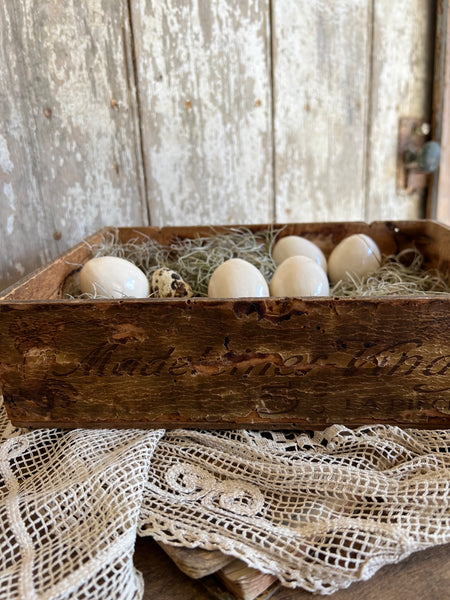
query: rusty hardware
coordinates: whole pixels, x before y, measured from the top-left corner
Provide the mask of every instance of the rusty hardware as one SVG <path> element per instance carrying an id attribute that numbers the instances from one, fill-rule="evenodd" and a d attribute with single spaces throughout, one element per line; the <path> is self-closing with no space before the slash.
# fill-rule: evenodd
<path id="1" fill-rule="evenodd" d="M 417 154 L 408 150 L 405 154 L 405 167 L 408 169 L 415 169 L 422 173 L 429 174 L 435 172 L 439 166 L 440 160 L 440 145 L 434 141 L 427 141 Z"/>
<path id="2" fill-rule="evenodd" d="M 397 159 L 397 191 L 403 193 L 410 194 L 424 190 L 428 184 L 428 174 L 433 173 L 439 167 L 440 153 L 440 148 L 438 143 L 429 139 L 430 135 L 430 127 L 426 120 L 407 117 L 402 117 L 399 122 L 399 129 Z"/>

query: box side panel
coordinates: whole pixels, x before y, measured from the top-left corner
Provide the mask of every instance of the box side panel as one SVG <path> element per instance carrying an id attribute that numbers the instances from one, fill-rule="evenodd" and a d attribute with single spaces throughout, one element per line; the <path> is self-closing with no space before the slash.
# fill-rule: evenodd
<path id="1" fill-rule="evenodd" d="M 81 242 L 60 256 L 50 263 L 36 270 L 2 292 L 0 296 L 0 301 L 35 300 L 52 300 L 61 298 L 65 279 L 80 268 L 82 264 L 91 257 L 90 246 L 97 244 L 105 233 L 111 229 L 105 228 Z"/>
<path id="2" fill-rule="evenodd" d="M 431 221 L 427 221 L 424 238 L 422 244 L 420 240 L 418 242 L 418 248 L 422 251 L 426 258 L 426 266 L 438 269 L 442 274 L 450 279 L 450 226 Z"/>
<path id="3" fill-rule="evenodd" d="M 192 300 L 74 303 L 32 304 L 0 307 L 0 333 L 2 337 L 1 382 L 11 420 L 18 425 L 42 426 L 175 427 L 319 428 L 336 422 L 352 426 L 369 423 L 391 423 L 403 426 L 446 428 L 450 426 L 450 384 L 449 305 L 448 299 L 352 301 L 272 299 L 253 301 Z"/>

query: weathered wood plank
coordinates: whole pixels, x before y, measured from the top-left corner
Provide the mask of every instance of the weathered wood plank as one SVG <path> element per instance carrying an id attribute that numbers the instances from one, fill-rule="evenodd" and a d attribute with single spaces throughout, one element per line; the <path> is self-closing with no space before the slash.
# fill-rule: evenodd
<path id="1" fill-rule="evenodd" d="M 0 264 L 0 284 L 2 288 L 104 225 L 147 224 L 139 149 L 139 138 L 131 55 L 129 18 L 126 3 L 106 3 L 96 0 L 87 3 L 76 0 L 62 3 L 52 1 L 23 0 L 0 3 L 0 235 L 6 246 Z"/>
<path id="2" fill-rule="evenodd" d="M 278 221 L 313 221 L 358 220 L 364 217 L 364 157 L 368 87 L 370 1 L 366 0 L 342 0 L 332 3 L 325 0 L 279 0 L 273 3 L 273 62 L 276 198 L 276 215 Z"/>
<path id="3" fill-rule="evenodd" d="M 433 117 L 432 128 L 433 138 L 441 144 L 441 158 L 439 171 L 433 175 L 433 186 L 428 197 L 427 216 L 437 219 L 450 225 L 450 12 L 447 0 L 438 0 L 438 6 L 437 23 L 433 99 Z"/>
<path id="4" fill-rule="evenodd" d="M 193 579 L 198 579 L 216 572 L 235 560 L 234 557 L 229 556 L 217 550 L 213 551 L 205 550 L 201 548 L 185 548 L 158 542 L 159 545 L 164 551 L 174 562 L 181 571 Z"/>
<path id="5" fill-rule="evenodd" d="M 337 422 L 352 427 L 376 423 L 394 424 L 403 427 L 447 428 L 450 424 L 450 382 L 448 334 L 448 300 L 401 300 L 393 305 L 387 301 L 262 300 L 231 302 L 196 299 L 172 304 L 163 300 L 110 303 L 98 300 L 94 306 L 69 301 L 44 305 L 20 303 L 15 307 L 0 305 L 2 346 L 1 384 L 10 420 L 17 426 L 48 427 L 165 427 L 320 429 Z M 225 346 L 232 339 L 230 350 Z"/>
<path id="6" fill-rule="evenodd" d="M 370 85 L 370 106 L 369 117 L 365 220 L 417 218 L 424 215 L 424 193 L 398 193 L 396 186 L 398 129 L 399 117 L 417 117 L 429 122 L 431 117 L 431 95 L 435 8 L 434 0 L 374 0 L 373 25 L 372 65 Z"/>
<path id="7" fill-rule="evenodd" d="M 277 582 L 277 577 L 270 574 L 264 574 L 253 568 L 248 566 L 242 560 L 236 559 L 217 572 L 217 577 L 224 583 L 225 587 L 229 590 L 240 600 L 254 600 Z"/>
<path id="8" fill-rule="evenodd" d="M 273 215 L 271 113 L 268 0 L 234 0 L 230 2 L 210 2 L 206 0 L 191 0 L 181 3 L 175 0 L 164 2 L 131 0 L 136 54 L 148 194 L 152 224 L 170 224 L 229 223 L 270 222 Z"/>

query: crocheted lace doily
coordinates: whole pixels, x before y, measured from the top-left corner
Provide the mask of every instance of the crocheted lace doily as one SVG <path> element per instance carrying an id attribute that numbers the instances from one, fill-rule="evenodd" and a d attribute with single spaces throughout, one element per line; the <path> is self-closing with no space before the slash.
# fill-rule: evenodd
<path id="1" fill-rule="evenodd" d="M 336 425 L 321 432 L 263 432 L 241 431 L 222 432 L 143 430 L 67 430 L 43 429 L 26 432 L 13 430 L 0 406 L 0 514 L 0 599 L 123 599 L 143 597 L 142 579 L 132 565 L 136 535 L 152 535 L 155 539 L 180 546 L 216 549 L 241 559 L 261 571 L 275 574 L 284 585 L 327 594 L 370 576 L 383 565 L 399 561 L 411 553 L 430 546 L 450 542 L 450 432 L 403 430 L 387 426 L 370 426 L 353 431 Z"/>

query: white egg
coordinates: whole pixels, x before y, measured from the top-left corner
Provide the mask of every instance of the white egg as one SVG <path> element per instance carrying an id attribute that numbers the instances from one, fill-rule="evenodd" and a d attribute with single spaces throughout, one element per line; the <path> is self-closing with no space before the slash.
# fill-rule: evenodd
<path id="1" fill-rule="evenodd" d="M 217 267 L 210 278 L 208 290 L 208 296 L 214 298 L 264 297 L 269 296 L 269 291 L 267 283 L 259 270 L 247 261 L 236 258 L 227 260 Z"/>
<path id="2" fill-rule="evenodd" d="M 126 259 L 110 256 L 104 256 L 91 259 L 82 268 L 80 274 L 80 284 L 81 292 L 91 294 L 98 297 L 119 298 L 129 297 L 138 298 L 148 297 L 149 293 L 149 283 L 145 274 L 135 265 Z"/>
<path id="3" fill-rule="evenodd" d="M 298 255 L 307 256 L 313 260 L 327 272 L 327 262 L 325 256 L 320 248 L 315 244 L 309 240 L 300 236 L 292 235 L 290 236 L 285 236 L 275 243 L 272 252 L 272 256 L 275 263 L 278 266 L 286 259 L 292 256 Z"/>
<path id="4" fill-rule="evenodd" d="M 314 260 L 308 257 L 297 255 L 285 259 L 276 270 L 272 278 L 270 285 L 270 291 L 272 296 L 327 296 L 329 293 L 329 285 L 326 273 Z"/>
<path id="5" fill-rule="evenodd" d="M 341 280 L 346 281 L 351 279 L 351 276 L 363 277 L 377 270 L 381 263 L 381 254 L 377 245 L 374 240 L 365 234 L 353 234 L 340 242 L 332 251 L 328 259 L 328 273 L 332 284 L 334 284 Z"/>

